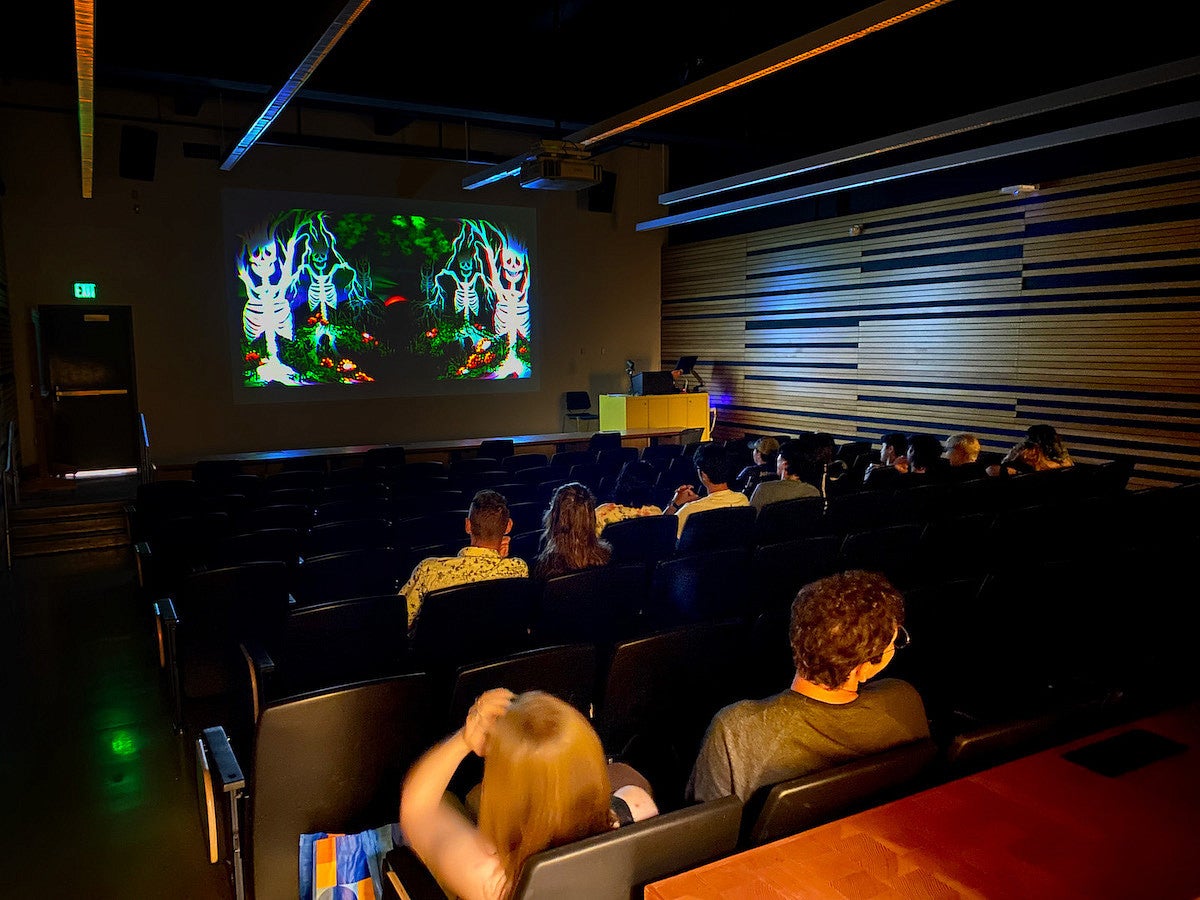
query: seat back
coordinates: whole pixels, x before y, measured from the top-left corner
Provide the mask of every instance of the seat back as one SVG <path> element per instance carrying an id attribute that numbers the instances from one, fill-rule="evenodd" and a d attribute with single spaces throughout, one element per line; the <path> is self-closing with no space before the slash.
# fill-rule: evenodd
<path id="1" fill-rule="evenodd" d="M 564 400 L 567 413 L 588 411 L 591 407 L 591 401 L 589 392 L 585 391 L 566 391 Z"/>
<path id="2" fill-rule="evenodd" d="M 659 515 L 632 518 L 608 524 L 602 532 L 602 539 L 612 546 L 612 563 L 634 562 L 649 565 L 671 557 L 675 553 L 677 530 L 677 520 L 672 516 Z"/>
<path id="3" fill-rule="evenodd" d="M 648 626 L 663 628 L 693 622 L 749 617 L 749 598 L 745 594 L 745 571 L 748 556 L 746 550 L 734 548 L 680 556 L 658 562 L 654 567 L 651 578 L 651 589 L 646 609 Z"/>
<path id="4" fill-rule="evenodd" d="M 291 592 L 297 603 L 303 605 L 356 597 L 398 593 L 401 582 L 409 573 L 402 571 L 402 555 L 390 547 L 375 547 L 332 553 L 305 558 L 295 569 L 291 581 Z"/>
<path id="5" fill-rule="evenodd" d="M 509 437 L 482 440 L 477 451 L 477 457 L 487 457 L 496 460 L 501 460 L 513 456 L 515 451 L 515 441 Z"/>
<path id="6" fill-rule="evenodd" d="M 257 561 L 280 561 L 291 567 L 299 562 L 301 538 L 300 532 L 293 528 L 266 528 L 226 537 L 215 546 L 210 556 L 210 564 L 214 567 L 224 567 Z"/>
<path id="7" fill-rule="evenodd" d="M 191 699 L 208 698 L 227 694 L 236 687 L 242 667 L 238 644 L 248 640 L 270 642 L 281 630 L 287 609 L 287 566 L 283 563 L 262 561 L 204 571 L 182 579 L 175 593 L 174 602 L 178 618 L 174 643 L 174 665 L 181 698 Z"/>
<path id="8" fill-rule="evenodd" d="M 359 680 L 398 673 L 406 663 L 407 608 L 402 598 L 392 594 L 338 600 L 295 608 L 287 614 L 280 639 L 269 649 L 276 667 L 270 681 L 281 683 L 274 696 L 282 696 L 279 690 L 294 694 Z"/>
<path id="9" fill-rule="evenodd" d="M 441 675 L 452 673 L 460 666 L 527 649 L 529 645 L 529 631 L 534 613 L 535 594 L 533 581 L 528 576 L 487 580 L 437 589 L 425 595 L 412 631 L 410 644 L 416 666 Z"/>
<path id="10" fill-rule="evenodd" d="M 460 667 L 456 673 L 451 692 L 446 723 L 448 731 L 460 727 L 476 698 L 486 690 L 503 687 L 517 693 L 534 690 L 545 691 L 570 704 L 588 717 L 596 699 L 597 655 L 595 644 L 579 642 L 535 648 L 484 662 Z"/>
<path id="11" fill-rule="evenodd" d="M 752 847 L 797 833 L 870 806 L 913 782 L 935 759 L 938 750 L 932 739 L 922 739 L 836 767 L 776 784 L 761 790 L 747 803 L 743 815 L 743 846 Z"/>
<path id="12" fill-rule="evenodd" d="M 621 642 L 613 648 L 605 672 L 594 723 L 607 751 L 630 763 L 653 783 L 660 808 L 669 808 L 682 802 L 686 782 L 703 736 L 713 716 L 722 706 L 745 697 L 746 671 L 745 658 L 746 630 L 739 622 L 696 623 Z"/>
<path id="13" fill-rule="evenodd" d="M 766 504 L 759 512 L 755 521 L 754 542 L 759 545 L 801 538 L 820 532 L 824 523 L 825 499 L 819 496 L 789 499 Z"/>
<path id="14" fill-rule="evenodd" d="M 709 509 L 693 513 L 686 518 L 682 532 L 679 536 L 676 553 L 680 555 L 702 553 L 735 547 L 748 549 L 754 538 L 757 511 L 749 505 Z"/>
<path id="15" fill-rule="evenodd" d="M 591 641 L 606 644 L 619 638 L 630 637 L 637 634 L 649 587 L 648 569 L 640 563 L 611 563 L 547 579 L 543 585 L 533 625 L 534 639 L 540 642 L 575 641 Z"/>
<path id="16" fill-rule="evenodd" d="M 637 823 L 530 856 L 521 870 L 513 897 L 528 900 L 533 898 L 570 897 L 574 900 L 610 900 L 641 897 L 646 884 L 701 865 L 729 854 L 735 849 L 742 804 L 737 798 L 730 796 L 664 813 Z"/>
<path id="17" fill-rule="evenodd" d="M 410 765 L 436 738 L 430 727 L 430 685 L 425 674 L 408 674 L 305 695 L 266 707 L 258 723 L 250 787 L 251 799 L 247 827 L 254 896 L 260 900 L 299 896 L 297 855 L 301 833 L 353 833 L 396 821 L 401 782 Z"/>

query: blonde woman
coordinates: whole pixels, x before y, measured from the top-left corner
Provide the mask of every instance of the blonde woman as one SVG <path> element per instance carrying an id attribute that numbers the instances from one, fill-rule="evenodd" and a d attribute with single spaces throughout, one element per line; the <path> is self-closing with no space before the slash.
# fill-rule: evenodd
<path id="1" fill-rule="evenodd" d="M 505 900 L 513 894 L 522 864 L 531 855 L 658 813 L 641 777 L 627 767 L 607 765 L 598 735 L 580 712 L 553 695 L 535 691 L 516 695 L 505 689 L 493 689 L 478 697 L 463 726 L 416 761 L 406 778 L 401 797 L 400 826 L 409 845 L 448 892 L 462 900 Z M 471 823 L 457 803 L 445 797 L 447 786 L 459 765 L 471 751 L 485 759 L 477 825 Z M 627 782 L 614 791 L 612 773 Z"/>

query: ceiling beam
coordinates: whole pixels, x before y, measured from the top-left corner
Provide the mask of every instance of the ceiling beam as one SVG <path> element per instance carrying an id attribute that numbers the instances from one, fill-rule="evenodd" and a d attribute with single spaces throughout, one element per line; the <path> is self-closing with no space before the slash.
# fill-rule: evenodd
<path id="1" fill-rule="evenodd" d="M 634 230 L 641 232 L 716 218 L 822 195 L 884 183 L 1006 157 L 1193 119 L 1200 117 L 1200 101 L 1198 101 L 1087 124 L 872 171 L 684 212 L 638 223 Z"/>
<path id="2" fill-rule="evenodd" d="M 95 19 L 94 0 L 75 0 L 74 7 L 75 35 L 75 52 L 76 56 L 82 197 L 90 200 L 93 195 L 94 173 L 94 77 L 95 55 Z"/>
<path id="3" fill-rule="evenodd" d="M 730 67 L 633 109 L 568 135 L 562 142 L 585 150 L 619 135 L 680 110 L 740 87 L 950 2 L 945 0 L 884 0 L 871 7 Z M 463 190 L 472 190 L 517 174 L 529 155 L 523 155 L 463 179 Z"/>
<path id="4" fill-rule="evenodd" d="M 371 0 L 350 0 L 330 24 L 322 36 L 283 86 L 249 128 L 220 166 L 221 171 L 230 171 L 273 122 L 298 92 L 303 85 L 356 19 L 369 4 Z"/>

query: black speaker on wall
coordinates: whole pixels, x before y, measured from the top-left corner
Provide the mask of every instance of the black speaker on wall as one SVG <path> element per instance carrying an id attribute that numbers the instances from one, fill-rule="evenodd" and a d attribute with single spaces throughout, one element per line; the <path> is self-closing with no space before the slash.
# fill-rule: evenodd
<path id="1" fill-rule="evenodd" d="M 603 171 L 601 182 L 587 189 L 587 207 L 588 211 L 611 213 L 613 209 L 617 176 L 615 172 Z"/>
<path id="2" fill-rule="evenodd" d="M 119 155 L 119 177 L 153 182 L 155 175 L 156 157 L 158 136 L 156 131 L 136 126 L 124 125 L 121 131 L 121 139 Z"/>

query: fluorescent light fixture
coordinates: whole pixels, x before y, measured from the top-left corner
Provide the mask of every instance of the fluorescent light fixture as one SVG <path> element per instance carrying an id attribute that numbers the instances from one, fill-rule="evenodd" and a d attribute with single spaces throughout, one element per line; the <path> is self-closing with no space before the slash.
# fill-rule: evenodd
<path id="1" fill-rule="evenodd" d="M 351 0 L 334 19 L 320 39 L 236 145 L 219 169 L 229 171 L 261 136 L 298 92 L 319 64 L 332 49 L 371 0 Z"/>
<path id="2" fill-rule="evenodd" d="M 643 105 L 568 136 L 566 140 L 587 147 L 772 74 L 943 5 L 951 0 L 925 0 L 916 4 L 910 0 L 885 0 L 867 9 L 730 67 Z"/>
<path id="3" fill-rule="evenodd" d="M 95 13 L 93 0 L 75 0 L 74 7 L 78 96 L 78 107 L 81 160 L 81 186 L 83 199 L 91 199 L 93 195 L 94 167 L 94 84 L 95 44 Z"/>
<path id="4" fill-rule="evenodd" d="M 662 194 L 658 199 L 660 204 L 669 205 L 732 190 L 737 190 L 900 149 L 1101 99 L 1200 74 L 1200 56 L 1187 59 L 1047 94 L 1040 97 L 1009 104 L 820 154 Z"/>
<path id="5" fill-rule="evenodd" d="M 79 480 L 125 476 L 137 474 L 138 470 L 136 467 L 125 467 L 123 468 L 113 468 L 82 470 L 67 474 L 65 477 L 69 479 Z"/>
<path id="6" fill-rule="evenodd" d="M 1192 102 L 1042 134 L 864 173 L 663 217 L 636 224 L 635 231 L 646 231 L 710 219 L 821 195 L 863 187 L 1028 152 L 1050 148 L 1196 118 L 1200 116 L 1200 102 Z"/>

